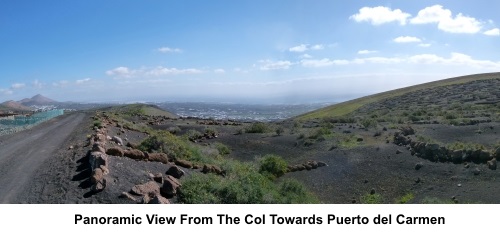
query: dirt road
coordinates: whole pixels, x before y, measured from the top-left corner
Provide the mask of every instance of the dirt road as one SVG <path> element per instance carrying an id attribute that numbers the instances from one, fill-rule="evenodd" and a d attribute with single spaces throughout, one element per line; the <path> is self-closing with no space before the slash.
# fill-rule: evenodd
<path id="1" fill-rule="evenodd" d="M 30 183 L 45 162 L 53 156 L 56 151 L 62 148 L 67 148 L 68 146 L 63 144 L 67 138 L 69 138 L 77 126 L 82 123 L 86 115 L 83 113 L 73 113 L 67 115 L 58 117 L 36 126 L 32 129 L 9 135 L 0 137 L 0 203 L 19 203 L 18 197 L 25 191 L 29 190 Z"/>

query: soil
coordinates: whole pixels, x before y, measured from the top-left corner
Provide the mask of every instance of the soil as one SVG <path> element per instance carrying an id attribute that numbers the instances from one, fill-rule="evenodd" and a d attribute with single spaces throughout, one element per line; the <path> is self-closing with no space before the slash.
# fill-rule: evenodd
<path id="1" fill-rule="evenodd" d="M 336 135 L 323 139 L 311 140 L 311 144 L 305 144 L 305 138 L 321 127 L 301 126 L 293 127 L 293 123 L 287 121 L 279 123 L 286 130 L 279 136 L 273 132 L 236 134 L 251 123 L 242 123 L 238 126 L 226 125 L 201 125 L 197 119 L 173 119 L 151 127 L 159 129 L 180 128 L 179 136 L 191 129 L 202 131 L 208 127 L 213 128 L 219 133 L 217 138 L 198 141 L 194 144 L 205 146 L 219 142 L 228 146 L 232 150 L 228 157 L 244 161 L 251 161 L 270 153 L 282 156 L 289 164 L 299 164 L 311 160 L 322 161 L 330 166 L 315 169 L 288 173 L 281 178 L 294 178 L 300 181 L 324 203 L 361 203 L 363 197 L 372 192 L 380 195 L 382 203 L 396 203 L 404 196 L 411 193 L 414 197 L 409 203 L 441 202 L 448 203 L 498 203 L 500 171 L 488 169 L 486 164 L 465 163 L 461 164 L 433 162 L 411 155 L 407 148 L 392 143 L 392 137 L 398 129 L 389 129 L 376 136 L 374 129 L 366 130 L 357 125 L 339 124 L 329 127 Z M 134 201 L 119 197 L 124 192 L 128 192 L 135 185 L 151 181 L 150 174 L 164 173 L 173 165 L 156 162 L 138 161 L 123 157 L 110 156 L 106 188 L 102 192 L 92 193 L 90 187 L 88 157 L 91 146 L 88 143 L 88 137 L 95 132 L 92 128 L 93 112 L 77 112 L 61 116 L 25 131 L 0 137 L 0 203 L 134 203 Z M 416 135 L 430 137 L 444 143 L 455 141 L 478 142 L 491 147 L 498 143 L 500 123 L 492 122 L 471 126 L 453 126 L 442 124 L 415 125 Z M 118 127 L 108 126 L 107 130 L 109 136 L 117 135 L 127 142 L 138 143 L 147 137 L 145 133 L 129 130 L 122 132 Z M 354 136 L 361 139 L 352 146 L 339 146 L 339 139 L 345 136 Z M 183 168 L 188 175 L 200 171 Z M 110 140 L 106 147 L 117 146 Z M 475 131 L 479 128 L 483 130 L 480 135 Z M 422 165 L 417 171 L 416 164 Z M 143 123 L 150 123 L 145 118 Z"/>

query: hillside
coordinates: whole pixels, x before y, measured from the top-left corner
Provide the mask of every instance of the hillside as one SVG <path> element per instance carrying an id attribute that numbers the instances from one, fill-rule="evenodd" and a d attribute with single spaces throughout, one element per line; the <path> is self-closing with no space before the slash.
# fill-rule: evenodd
<path id="1" fill-rule="evenodd" d="M 0 104 L 0 111 L 12 111 L 16 112 L 21 111 L 29 111 L 32 109 L 15 101 L 9 100 L 11 101 L 7 101 Z"/>
<path id="2" fill-rule="evenodd" d="M 28 106 L 35 105 L 48 105 L 57 103 L 57 101 L 51 99 L 46 97 L 39 94 L 38 94 L 30 98 L 26 98 L 19 101 L 22 105 Z"/>
<path id="3" fill-rule="evenodd" d="M 386 100 L 386 99 L 399 97 L 403 95 L 421 90 L 429 89 L 451 85 L 467 83 L 473 81 L 496 79 L 500 79 L 500 73 L 488 73 L 484 74 L 471 75 L 441 80 L 422 84 L 384 92 L 363 97 L 340 103 L 295 117 L 299 120 L 304 120 L 318 118 L 331 118 L 345 116 L 357 110 L 361 107 L 368 104 Z"/>

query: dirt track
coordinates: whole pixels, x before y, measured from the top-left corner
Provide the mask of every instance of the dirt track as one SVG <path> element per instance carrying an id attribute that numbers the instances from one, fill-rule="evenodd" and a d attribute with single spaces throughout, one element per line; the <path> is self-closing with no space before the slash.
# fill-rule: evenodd
<path id="1" fill-rule="evenodd" d="M 41 124 L 31 129 L 17 133 L 0 137 L 0 203 L 23 203 L 19 198 L 24 191 L 28 191 L 33 177 L 36 177 L 36 173 L 43 170 L 42 165 L 53 156 L 58 149 L 70 147 L 63 144 L 71 135 L 77 126 L 81 124 L 86 115 L 83 113 L 72 113 L 72 114 L 61 116 Z"/>

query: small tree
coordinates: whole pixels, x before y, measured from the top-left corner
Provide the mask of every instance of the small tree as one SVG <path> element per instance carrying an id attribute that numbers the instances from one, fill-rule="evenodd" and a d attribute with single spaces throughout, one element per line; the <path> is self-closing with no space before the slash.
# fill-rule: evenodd
<path id="1" fill-rule="evenodd" d="M 279 136 L 284 133 L 284 128 L 282 126 L 278 126 L 276 129 L 276 134 Z"/>

